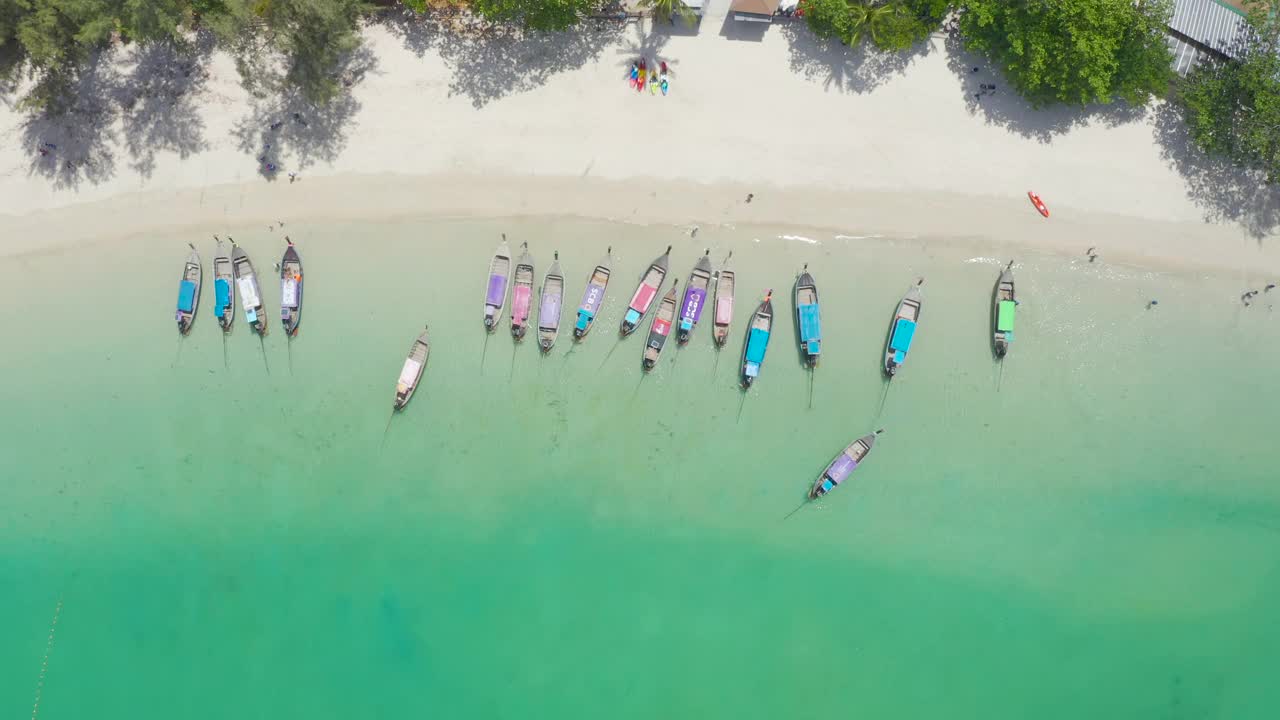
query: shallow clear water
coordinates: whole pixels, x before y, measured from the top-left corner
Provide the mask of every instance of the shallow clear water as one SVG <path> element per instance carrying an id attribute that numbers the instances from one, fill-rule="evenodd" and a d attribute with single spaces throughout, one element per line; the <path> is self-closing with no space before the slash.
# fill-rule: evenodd
<path id="1" fill-rule="evenodd" d="M 0 260 L 0 282 L 26 299 L 0 305 L 6 336 L 0 432 L 4 488 L 0 517 L 0 716 L 49 718 L 434 717 L 1043 717 L 1273 718 L 1280 699 L 1273 672 L 1280 658 L 1280 489 L 1275 486 L 1278 316 L 1263 304 L 1244 310 L 1229 279 L 1116 267 L 956 241 L 844 237 L 798 228 L 703 228 L 693 240 L 679 229 L 570 221 L 404 221 L 288 228 L 307 267 L 302 332 L 290 350 L 277 322 L 262 347 L 240 318 L 226 346 L 212 318 L 211 242 L 201 242 L 207 280 L 195 331 L 180 344 L 170 318 L 187 236 L 128 240 Z M 567 276 L 565 327 L 604 244 L 615 245 L 615 273 L 602 319 L 582 346 L 563 338 L 549 357 L 480 328 L 485 271 L 500 232 L 532 245 L 539 279 L 557 248 Z M 733 342 L 719 355 L 711 347 L 708 317 L 685 350 L 670 345 L 652 376 L 639 371 L 645 331 L 618 343 L 615 329 L 642 269 L 672 242 L 671 275 L 684 278 L 704 246 L 718 262 L 732 248 L 740 287 Z M 888 321 L 898 298 L 917 274 L 927 277 L 922 323 L 906 367 L 887 392 L 878 370 Z M 824 359 L 812 376 L 799 366 L 789 287 L 805 261 L 820 285 Z M 772 286 L 780 322 L 758 384 L 745 396 L 736 387 L 742 333 L 749 309 Z M 1021 300 L 1016 341 L 1002 370 L 991 359 L 988 334 L 991 285 L 1013 251 Z M 870 459 L 836 493 L 784 520 L 831 457 L 854 437 L 885 427 Z M 413 336 L 429 321 L 434 345 L 423 388 L 385 433 L 395 379 Z M 267 277 L 283 246 L 280 231 L 228 227 Z M 268 279 L 263 291 L 274 320 L 279 288 Z"/>

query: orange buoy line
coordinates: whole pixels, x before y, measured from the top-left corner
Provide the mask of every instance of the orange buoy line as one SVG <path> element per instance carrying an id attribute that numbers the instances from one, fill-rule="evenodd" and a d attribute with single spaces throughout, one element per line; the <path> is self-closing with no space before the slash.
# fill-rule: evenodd
<path id="1" fill-rule="evenodd" d="M 44 655 L 40 672 L 33 705 L 32 720 L 37 720 L 44 681 L 47 671 L 48 663 L 55 637 L 56 626 L 63 603 L 62 599 L 59 599 L 54 612 L 47 641 L 46 650 Z"/>

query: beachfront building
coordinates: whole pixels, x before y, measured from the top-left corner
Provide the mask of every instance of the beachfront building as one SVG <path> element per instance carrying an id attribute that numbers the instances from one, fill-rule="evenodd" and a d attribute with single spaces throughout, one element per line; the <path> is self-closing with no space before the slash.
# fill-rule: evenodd
<path id="1" fill-rule="evenodd" d="M 774 16 L 780 6 L 780 0 L 733 0 L 730 6 L 730 12 L 734 21 L 762 23 L 771 23 Z"/>
<path id="2" fill-rule="evenodd" d="M 1168 44 L 1174 55 L 1174 69 L 1181 75 L 1186 75 L 1198 63 L 1206 58 L 1228 59 L 1234 56 L 1233 45 L 1248 26 L 1241 11 L 1218 0 L 1175 0 L 1173 14 L 1168 25 Z"/>

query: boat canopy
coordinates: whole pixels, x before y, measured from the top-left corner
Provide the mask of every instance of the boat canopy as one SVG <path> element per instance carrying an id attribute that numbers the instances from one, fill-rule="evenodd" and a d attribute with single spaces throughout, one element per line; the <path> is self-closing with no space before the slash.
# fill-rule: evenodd
<path id="1" fill-rule="evenodd" d="M 229 282 L 224 278 L 217 278 L 215 281 L 215 308 L 217 317 L 225 314 L 226 309 L 231 303 L 231 287 Z"/>
<path id="2" fill-rule="evenodd" d="M 556 294 L 548 294 L 543 296 L 540 307 L 539 323 L 543 327 L 557 327 L 559 323 L 561 304 L 561 297 Z"/>
<path id="3" fill-rule="evenodd" d="M 192 312 L 194 304 L 196 290 L 196 286 L 194 282 L 188 280 L 184 280 L 180 282 L 178 302 L 178 309 L 183 312 Z"/>
<path id="4" fill-rule="evenodd" d="M 641 317 L 641 313 L 634 309 L 628 309 L 624 317 L 625 322 L 629 325 L 634 325 L 638 324 Z"/>
<path id="5" fill-rule="evenodd" d="M 828 469 L 826 474 L 834 483 L 839 484 L 856 468 L 857 464 L 848 454 L 841 453 L 832 463 Z"/>
<path id="6" fill-rule="evenodd" d="M 282 307 L 291 308 L 296 308 L 298 304 L 298 281 L 293 277 L 287 277 L 282 279 L 282 298 L 281 303 Z"/>
<path id="7" fill-rule="evenodd" d="M 647 310 L 656 295 L 658 288 L 643 282 L 633 297 L 630 307 L 636 309 Z"/>
<path id="8" fill-rule="evenodd" d="M 700 317 L 707 293 L 705 289 L 690 285 L 686 290 L 682 311 L 680 325 L 681 330 L 691 330 Z"/>
<path id="9" fill-rule="evenodd" d="M 899 318 L 896 322 L 892 338 L 890 348 L 904 355 L 908 351 L 911 344 L 916 326 L 914 321 L 903 318 Z"/>
<path id="10" fill-rule="evenodd" d="M 523 321 L 528 318 L 531 303 L 532 291 L 531 287 L 524 285 L 517 285 L 512 291 L 513 301 L 512 315 L 515 319 Z"/>
<path id="11" fill-rule="evenodd" d="M 746 353 L 746 359 L 748 363 L 762 363 L 764 358 L 770 333 L 769 331 L 761 328 L 752 328 L 750 331 Z"/>
<path id="12" fill-rule="evenodd" d="M 811 355 L 820 355 L 820 338 L 821 340 L 819 307 L 816 303 L 799 306 L 800 334 L 807 353 Z"/>
<path id="13" fill-rule="evenodd" d="M 491 305 L 500 307 L 504 303 L 506 294 L 506 285 L 507 279 L 504 275 L 492 274 L 489 279 L 486 297 L 486 303 Z"/>
<path id="14" fill-rule="evenodd" d="M 594 313 L 587 310 L 579 310 L 578 317 L 575 327 L 579 330 L 586 330 L 588 326 L 594 317 Z"/>
<path id="15" fill-rule="evenodd" d="M 1014 328 L 1016 302 L 1011 300 L 1002 300 L 999 304 L 998 310 L 997 329 L 1002 332 L 1012 332 Z"/>
<path id="16" fill-rule="evenodd" d="M 715 322 L 723 324 L 729 324 L 732 317 L 733 300 L 727 296 L 723 298 L 717 298 L 715 312 Z"/>
<path id="17" fill-rule="evenodd" d="M 416 381 L 422 366 L 420 362 L 412 358 L 406 359 L 398 381 L 407 387 L 413 385 Z"/>
<path id="18" fill-rule="evenodd" d="M 254 277 L 251 275 L 238 278 L 237 283 L 238 283 L 243 305 L 247 310 L 259 306 L 261 302 L 258 294 Z"/>

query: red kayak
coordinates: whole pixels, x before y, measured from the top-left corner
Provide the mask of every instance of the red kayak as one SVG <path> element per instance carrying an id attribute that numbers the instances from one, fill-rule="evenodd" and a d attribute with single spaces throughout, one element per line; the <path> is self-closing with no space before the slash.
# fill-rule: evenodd
<path id="1" fill-rule="evenodd" d="M 1031 201 L 1040 214 L 1045 217 L 1048 218 L 1050 214 L 1048 208 L 1037 194 L 1032 191 L 1028 191 L 1028 196 Z"/>

